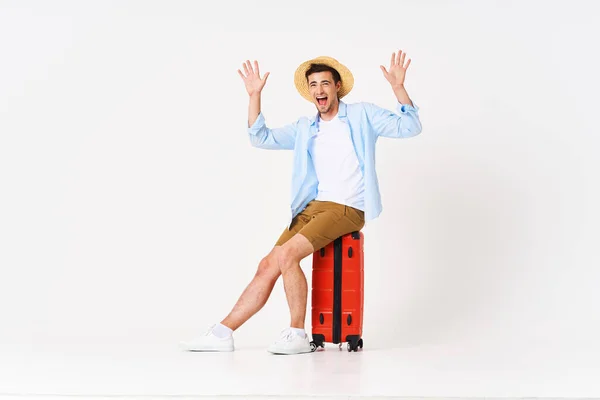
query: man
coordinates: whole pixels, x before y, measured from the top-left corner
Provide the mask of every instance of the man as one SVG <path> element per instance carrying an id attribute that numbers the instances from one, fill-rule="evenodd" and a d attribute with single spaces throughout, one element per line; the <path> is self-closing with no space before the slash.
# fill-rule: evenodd
<path id="1" fill-rule="evenodd" d="M 291 317 L 290 325 L 267 350 L 276 354 L 297 354 L 311 351 L 308 336 L 304 329 L 308 291 L 306 278 L 299 265 L 300 261 L 342 235 L 362 229 L 365 222 L 378 217 L 382 209 L 375 165 L 375 145 L 379 137 L 406 138 L 420 134 L 421 128 L 417 107 L 412 103 L 404 87 L 405 75 L 411 60 L 405 61 L 405 52 L 392 53 L 389 70 L 380 65 L 384 76 L 390 84 L 398 102 L 397 114 L 369 103 L 346 104 L 340 100 L 353 88 L 354 80 L 350 70 L 331 57 L 319 57 L 302 63 L 295 72 L 295 86 L 302 96 L 314 104 L 318 111 L 315 117 L 309 118 L 304 117 L 289 125 L 275 129 L 267 128 L 261 109 L 261 92 L 268 78 L 268 71 L 261 79 L 258 63 L 248 61 L 243 65 L 244 73 L 238 70 L 249 96 L 248 134 L 253 146 L 265 149 L 288 149 L 294 152 L 292 187 L 291 219 L 270 253 L 259 262 L 257 272 L 227 317 L 210 328 L 203 336 L 183 344 L 185 349 L 195 351 L 234 351 L 232 333 L 264 306 L 278 278 L 282 276 Z"/>

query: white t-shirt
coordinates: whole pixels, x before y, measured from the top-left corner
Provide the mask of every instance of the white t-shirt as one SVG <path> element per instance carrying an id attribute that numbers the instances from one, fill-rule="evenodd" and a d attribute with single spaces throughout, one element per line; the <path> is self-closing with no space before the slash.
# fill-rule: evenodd
<path id="1" fill-rule="evenodd" d="M 339 119 L 337 115 L 330 121 L 319 120 L 319 131 L 312 141 L 309 150 L 319 183 L 316 200 L 329 201 L 347 205 L 364 211 L 364 180 L 360 168 L 358 159 L 354 149 L 348 125 Z"/>

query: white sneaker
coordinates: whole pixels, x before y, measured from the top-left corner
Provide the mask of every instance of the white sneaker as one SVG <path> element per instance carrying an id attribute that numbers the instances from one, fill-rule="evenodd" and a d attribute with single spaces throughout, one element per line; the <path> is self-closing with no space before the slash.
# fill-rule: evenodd
<path id="1" fill-rule="evenodd" d="M 203 335 L 188 341 L 184 341 L 180 342 L 180 346 L 185 350 L 189 351 L 226 352 L 234 351 L 234 341 L 232 336 L 228 336 L 227 338 L 220 338 L 214 335 L 212 331 L 215 326 L 214 324 Z"/>
<path id="2" fill-rule="evenodd" d="M 308 337 L 309 336 L 302 337 L 295 333 L 289 328 L 287 328 L 282 331 L 278 340 L 268 347 L 268 351 L 274 354 L 284 354 L 288 355 L 295 354 L 308 353 L 312 352 Z"/>

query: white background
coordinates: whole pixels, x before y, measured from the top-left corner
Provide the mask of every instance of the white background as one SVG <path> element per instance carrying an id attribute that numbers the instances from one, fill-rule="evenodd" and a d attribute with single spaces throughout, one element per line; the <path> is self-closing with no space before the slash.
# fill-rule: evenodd
<path id="1" fill-rule="evenodd" d="M 320 55 L 331 55 L 352 69 L 357 84 L 346 102 L 368 101 L 393 110 L 396 100 L 378 65 L 387 65 L 392 52 L 402 48 L 412 59 L 405 86 L 420 110 L 423 133 L 409 140 L 382 139 L 378 145 L 377 162 L 384 207 L 381 217 L 365 226 L 365 342 L 372 347 L 479 341 L 544 341 L 553 346 L 591 339 L 600 335 L 598 228 L 600 224 L 599 133 L 594 120 L 598 110 L 597 2 L 454 1 L 412 1 L 328 2 L 239 1 L 235 2 L 161 1 L 0 1 L 0 339 L 3 343 L 106 342 L 174 343 L 194 336 L 226 315 L 287 223 L 292 153 L 251 148 L 246 131 L 247 95 L 237 70 L 245 59 L 259 60 L 262 72 L 272 72 L 263 94 L 263 110 L 270 126 L 284 125 L 316 110 L 295 91 L 292 74 L 299 63 Z M 237 346 L 265 346 L 290 322 L 281 280 L 266 307 L 235 334 Z M 310 282 L 311 260 L 301 263 Z"/>

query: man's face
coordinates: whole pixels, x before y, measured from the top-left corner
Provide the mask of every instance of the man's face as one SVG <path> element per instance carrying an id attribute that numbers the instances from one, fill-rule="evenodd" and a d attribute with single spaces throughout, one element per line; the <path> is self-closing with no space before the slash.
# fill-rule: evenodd
<path id="1" fill-rule="evenodd" d="M 314 73 L 308 76 L 308 81 L 309 91 L 317 108 L 320 113 L 325 114 L 338 104 L 338 97 L 337 93 L 341 85 L 340 82 L 334 85 L 333 74 L 329 71 L 320 72 Z"/>

